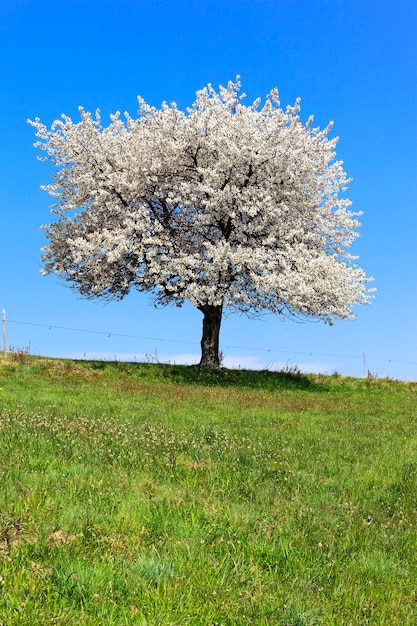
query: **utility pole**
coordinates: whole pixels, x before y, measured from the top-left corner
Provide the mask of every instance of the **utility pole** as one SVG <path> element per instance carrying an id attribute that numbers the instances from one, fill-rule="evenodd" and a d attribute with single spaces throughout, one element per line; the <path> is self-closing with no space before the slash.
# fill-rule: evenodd
<path id="1" fill-rule="evenodd" d="M 2 324 L 3 334 L 4 354 L 4 358 L 7 359 L 7 342 L 6 323 L 6 310 L 2 308 Z"/>

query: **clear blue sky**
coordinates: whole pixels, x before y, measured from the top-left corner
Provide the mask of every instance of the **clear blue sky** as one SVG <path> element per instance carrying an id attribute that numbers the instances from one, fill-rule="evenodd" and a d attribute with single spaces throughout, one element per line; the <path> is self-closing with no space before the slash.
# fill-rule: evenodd
<path id="1" fill-rule="evenodd" d="M 349 194 L 355 210 L 363 210 L 361 236 L 353 250 L 367 274 L 375 276 L 376 297 L 372 306 L 359 308 L 354 322 L 337 322 L 332 328 L 319 323 L 284 322 L 271 315 L 257 321 L 233 315 L 224 319 L 220 341 L 229 367 L 298 366 L 303 370 L 361 376 L 365 366 L 374 374 L 417 381 L 417 3 L 413 0 L 212 0 L 0 0 L 0 102 L 2 118 L 0 184 L 0 307 L 7 309 L 9 342 L 17 349 L 29 348 L 34 355 L 127 357 L 143 360 L 147 354 L 170 362 L 198 361 L 202 316 L 190 306 L 154 310 L 146 296 L 134 292 L 122 302 L 107 304 L 83 300 L 53 277 L 41 277 L 40 248 L 45 244 L 39 225 L 50 222 L 50 197 L 38 187 L 49 180 L 49 166 L 36 160 L 33 131 L 25 119 L 38 116 L 48 125 L 63 112 L 76 118 L 78 104 L 106 115 L 119 109 L 135 114 L 138 93 L 153 105 L 174 100 L 183 108 L 192 103 L 196 92 L 210 81 L 216 87 L 241 74 L 248 103 L 277 85 L 283 106 L 301 96 L 303 118 L 313 114 L 320 127 L 334 119 L 334 133 L 340 137 L 337 153 L 353 179 Z"/>

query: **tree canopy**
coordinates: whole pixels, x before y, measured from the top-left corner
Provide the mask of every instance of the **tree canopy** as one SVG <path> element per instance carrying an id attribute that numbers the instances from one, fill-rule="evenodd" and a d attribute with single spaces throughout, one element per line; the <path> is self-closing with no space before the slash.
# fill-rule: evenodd
<path id="1" fill-rule="evenodd" d="M 276 88 L 271 91 L 263 104 L 259 98 L 250 106 L 244 105 L 239 78 L 216 91 L 211 85 L 197 92 L 194 104 L 183 112 L 173 103 L 154 108 L 139 97 L 138 117 L 116 113 L 104 127 L 98 110 L 94 115 L 80 108 L 80 122 L 64 115 L 48 129 L 38 118 L 29 122 L 36 128 L 37 146 L 54 166 L 53 182 L 43 188 L 56 199 L 51 211 L 57 216 L 53 223 L 43 227 L 49 241 L 44 250 L 44 273 L 56 273 L 84 296 L 109 299 L 125 297 L 133 288 L 151 293 L 156 305 L 191 303 L 203 313 L 202 365 L 219 366 L 219 332 L 223 309 L 253 314 L 268 311 L 279 315 L 318 318 L 329 321 L 354 317 L 354 304 L 368 304 L 371 297 L 366 275 L 347 250 L 358 235 L 358 213 L 352 213 L 345 192 L 349 182 L 341 161 L 334 160 L 337 138 L 329 139 L 332 123 L 324 129 L 315 128 L 312 116 L 304 124 L 300 115 L 300 101 L 282 110 Z"/>

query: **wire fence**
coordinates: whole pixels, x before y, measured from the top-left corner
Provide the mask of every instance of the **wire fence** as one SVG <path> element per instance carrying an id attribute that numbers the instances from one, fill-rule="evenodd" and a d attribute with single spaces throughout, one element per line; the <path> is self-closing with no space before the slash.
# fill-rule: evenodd
<path id="1" fill-rule="evenodd" d="M 363 367 L 363 375 L 367 376 L 369 363 L 379 363 L 400 365 L 417 367 L 417 361 L 400 360 L 387 357 L 379 357 L 366 354 L 346 354 L 306 351 L 283 350 L 269 347 L 227 344 L 223 343 L 220 347 L 221 351 L 243 351 L 249 353 L 263 355 L 279 358 L 290 355 L 299 358 L 308 357 L 334 359 L 348 359 L 356 361 L 359 365 Z M 52 324 L 45 324 L 12 319 L 8 319 L 7 324 L 26 326 L 47 329 L 51 331 L 55 330 L 111 337 L 157 342 L 162 345 L 167 344 L 187 345 L 200 348 L 199 342 L 165 337 L 149 336 L 123 333 L 112 331 L 103 331 L 84 328 L 63 326 Z M 7 355 L 6 322 L 5 309 L 2 310 L 3 330 L 4 354 Z"/>

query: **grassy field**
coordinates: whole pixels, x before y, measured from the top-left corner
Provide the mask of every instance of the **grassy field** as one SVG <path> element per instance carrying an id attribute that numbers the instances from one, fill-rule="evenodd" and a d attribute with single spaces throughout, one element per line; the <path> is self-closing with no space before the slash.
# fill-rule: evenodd
<path id="1" fill-rule="evenodd" d="M 171 625 L 404 626 L 417 624 L 417 384 L 370 379 L 364 380 L 285 373 L 233 371 L 205 372 L 196 368 L 165 365 L 62 361 L 15 354 L 0 363 L 0 626 L 41 626 Z"/>

